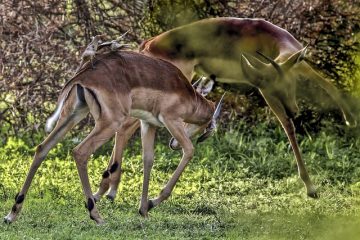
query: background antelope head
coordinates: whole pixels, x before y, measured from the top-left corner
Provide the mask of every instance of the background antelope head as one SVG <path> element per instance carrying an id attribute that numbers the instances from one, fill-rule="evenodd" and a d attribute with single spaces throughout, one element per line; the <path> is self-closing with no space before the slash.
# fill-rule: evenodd
<path id="1" fill-rule="evenodd" d="M 306 53 L 307 47 L 306 47 L 289 56 L 283 63 L 279 63 L 265 55 L 259 51 L 257 51 L 258 56 L 270 63 L 265 63 L 256 57 L 246 54 L 242 55 L 241 65 L 245 76 L 256 86 L 261 90 L 266 92 L 276 97 L 285 108 L 288 115 L 292 118 L 296 117 L 299 112 L 299 110 L 296 99 L 296 84 L 294 80 L 294 75 L 292 72 L 293 67 L 304 59 Z"/>

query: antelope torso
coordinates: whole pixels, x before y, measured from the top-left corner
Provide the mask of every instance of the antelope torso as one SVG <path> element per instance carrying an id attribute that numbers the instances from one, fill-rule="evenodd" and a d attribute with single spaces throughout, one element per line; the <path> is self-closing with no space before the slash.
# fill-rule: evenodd
<path id="1" fill-rule="evenodd" d="M 78 78 L 77 82 L 83 86 L 90 89 L 94 89 L 95 94 L 100 96 L 99 102 L 106 101 L 106 106 L 111 106 L 112 114 L 126 114 L 145 121 L 157 126 L 162 126 L 161 114 L 175 115 L 180 117 L 186 122 L 192 123 L 198 119 L 205 119 L 207 122 L 211 117 L 213 110 L 208 101 L 195 91 L 187 80 L 182 74 L 181 71 L 168 62 L 158 59 L 151 58 L 138 53 L 124 51 L 119 52 L 115 52 L 99 57 L 97 64 L 99 67 L 93 70 L 93 74 L 87 76 L 87 78 Z M 107 98 L 101 99 L 101 96 L 111 96 L 111 101 Z M 196 112 L 199 107 L 206 110 L 201 112 Z M 101 88 L 97 87 L 101 84 Z M 105 108 L 102 112 L 106 112 Z"/>
<path id="2" fill-rule="evenodd" d="M 190 74 L 190 69 L 195 69 L 202 74 L 208 75 L 212 74 L 216 75 L 218 81 L 225 82 L 248 82 L 244 78 L 239 62 L 243 53 L 256 56 L 258 51 L 277 61 L 281 61 L 303 47 L 290 33 L 264 20 L 258 19 L 222 18 L 215 18 L 213 19 L 206 19 L 171 30 L 157 36 L 143 43 L 139 50 L 148 55 L 155 56 L 168 61 L 179 67 L 188 78 Z"/>

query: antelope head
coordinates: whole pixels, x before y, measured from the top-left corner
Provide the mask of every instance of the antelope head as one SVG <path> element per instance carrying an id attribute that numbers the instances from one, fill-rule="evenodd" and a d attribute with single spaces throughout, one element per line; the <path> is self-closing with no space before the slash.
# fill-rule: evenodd
<path id="1" fill-rule="evenodd" d="M 197 143 L 203 142 L 204 141 L 209 137 L 210 137 L 216 128 L 218 119 L 220 115 L 223 101 L 224 93 L 221 98 L 215 109 L 210 121 L 209 121 L 204 124 L 191 124 L 185 123 L 184 126 L 186 134 L 191 138 L 199 134 L 201 134 L 197 139 Z M 170 142 L 169 143 L 169 147 L 173 150 L 178 150 L 182 148 L 180 147 L 178 142 L 175 138 L 171 138 Z"/>
<path id="2" fill-rule="evenodd" d="M 243 72 L 250 82 L 257 87 L 264 93 L 269 93 L 280 101 L 285 108 L 285 110 L 291 118 L 295 117 L 299 111 L 296 101 L 296 96 L 294 80 L 290 70 L 294 65 L 300 62 L 304 59 L 306 52 L 306 47 L 288 57 L 283 63 L 278 63 L 269 57 L 258 51 L 257 54 L 270 63 L 268 65 L 257 58 L 247 54 L 243 54 L 241 63 Z"/>

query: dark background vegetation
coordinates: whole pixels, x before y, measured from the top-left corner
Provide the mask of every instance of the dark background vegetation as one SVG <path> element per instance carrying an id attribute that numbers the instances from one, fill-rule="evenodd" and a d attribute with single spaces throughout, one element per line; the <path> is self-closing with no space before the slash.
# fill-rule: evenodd
<path id="1" fill-rule="evenodd" d="M 134 50 L 145 39 L 177 26 L 204 18 L 220 16 L 263 18 L 287 30 L 305 45 L 309 44 L 308 61 L 331 79 L 340 88 L 348 92 L 347 97 L 359 95 L 357 86 L 359 79 L 354 76 L 357 67 L 355 57 L 359 52 L 357 35 L 360 24 L 360 10 L 359 1 L 321 0 L 292 1 L 288 0 L 246 0 L 242 1 L 206 0 L 191 1 L 187 0 L 152 0 L 144 1 L 130 0 L 126 1 L 114 0 L 73 0 L 63 1 L 47 0 L 43 1 L 21 0 L 3 0 L 0 6 L 0 120 L 1 141 L 5 141 L 8 135 L 42 131 L 45 120 L 53 109 L 58 93 L 65 81 L 72 76 L 80 60 L 81 53 L 91 36 L 98 34 L 106 34 L 110 40 L 130 29 L 125 41 L 133 43 Z M 309 82 L 305 81 L 300 86 L 299 91 L 308 91 L 309 97 L 301 99 L 302 115 L 295 121 L 301 132 L 307 123 L 308 129 L 315 131 L 322 118 L 330 116 L 332 120 L 339 121 L 340 115 L 327 96 Z M 233 92 L 227 96 L 225 118 L 240 119 L 252 121 L 256 118 L 266 118 L 269 110 L 261 110 L 264 104 L 255 89 L 232 86 Z M 220 85 L 212 97 L 216 100 L 216 93 L 229 86 Z M 319 111 L 320 108 L 327 111 Z"/>
<path id="2" fill-rule="evenodd" d="M 204 143 L 196 145 L 196 153 L 177 184 L 172 197 L 150 212 L 150 219 L 144 220 L 138 215 L 137 209 L 142 187 L 141 141 L 134 137 L 124 152 L 123 173 L 118 196 L 113 204 L 103 198 L 97 205 L 107 224 L 96 228 L 84 207 L 76 166 L 71 154 L 73 147 L 84 138 L 79 130 L 52 149 L 36 174 L 18 222 L 10 225 L 0 224 L 0 239 L 226 239 L 309 239 L 314 240 L 360 239 L 360 183 L 359 128 L 354 130 L 345 127 L 338 109 L 325 93 L 309 81 L 303 80 L 298 82 L 301 114 L 296 120 L 298 140 L 311 177 L 320 192 L 320 200 L 306 198 L 304 186 L 296 174 L 297 168 L 287 137 L 255 89 L 243 86 L 218 85 L 209 98 L 216 100 L 225 89 L 230 90 L 226 97 L 222 128 Z M 268 20 L 286 29 L 304 45 L 309 44 L 307 61 L 335 83 L 344 93 L 355 112 L 360 106 L 357 101 L 360 96 L 359 48 L 360 0 L 308 0 L 302 1 L 280 0 L 245 0 L 241 1 L 207 0 L 143 0 L 70 0 L 64 1 L 0 0 L 0 207 L 0 217 L 5 216 L 14 204 L 14 198 L 26 176 L 37 144 L 44 138 L 43 125 L 54 108 L 58 93 L 65 82 L 72 77 L 80 61 L 80 55 L 92 36 L 104 32 L 111 40 L 130 29 L 125 41 L 133 44 L 134 51 L 142 40 L 174 27 L 199 19 L 215 16 L 256 17 Z M 155 149 L 156 156 L 151 176 L 149 197 L 155 197 L 177 167 L 181 154 L 168 148 L 168 136 L 161 134 L 157 138 Z M 93 191 L 97 188 L 103 172 L 106 168 L 113 144 L 110 142 L 94 154 L 89 162 L 88 169 Z M 80 127 L 91 126 L 89 117 Z"/>

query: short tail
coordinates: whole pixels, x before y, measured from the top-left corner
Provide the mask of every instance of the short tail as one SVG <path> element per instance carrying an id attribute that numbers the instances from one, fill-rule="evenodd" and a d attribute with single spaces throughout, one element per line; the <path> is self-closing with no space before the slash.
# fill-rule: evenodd
<path id="1" fill-rule="evenodd" d="M 64 103 L 64 99 L 65 98 L 61 99 L 54 113 L 47 119 L 45 127 L 45 131 L 48 133 L 51 132 L 60 116 L 61 111 Z"/>
<path id="2" fill-rule="evenodd" d="M 75 84 L 68 87 L 67 90 L 62 92 L 60 97 L 55 112 L 46 120 L 45 130 L 47 133 L 51 132 L 58 121 L 63 111 L 64 111 L 64 118 L 78 116 L 83 114 L 87 114 L 90 111 L 95 120 L 99 118 L 101 114 L 101 106 L 99 101 L 94 91 L 88 88 L 84 87 L 79 84 Z M 86 106 L 87 110 L 85 112 L 83 111 Z M 89 107 L 88 102 L 91 102 L 90 106 Z"/>
<path id="3" fill-rule="evenodd" d="M 78 89 L 82 89 L 82 87 L 80 85 L 76 84 L 65 88 L 67 90 L 63 90 L 59 98 L 57 107 L 56 108 L 54 112 L 47 120 L 45 126 L 45 131 L 48 133 L 50 133 L 53 129 L 59 118 L 65 102 L 72 90 L 74 86 L 78 86 L 77 90 Z"/>

